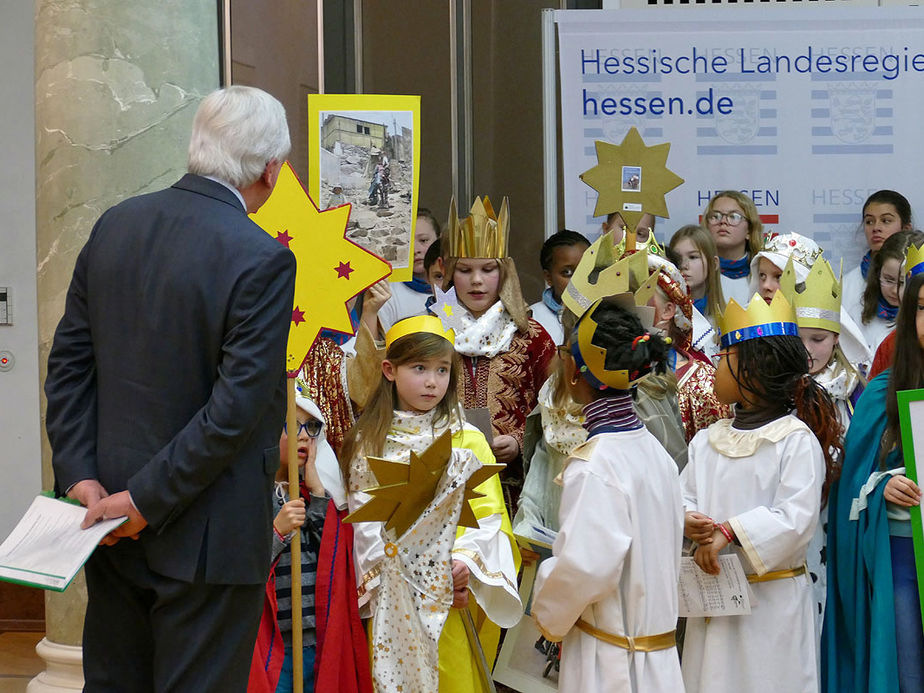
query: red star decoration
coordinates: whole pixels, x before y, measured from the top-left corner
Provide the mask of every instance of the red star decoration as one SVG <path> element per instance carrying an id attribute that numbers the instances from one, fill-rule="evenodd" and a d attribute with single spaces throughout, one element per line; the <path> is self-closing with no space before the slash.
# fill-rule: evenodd
<path id="1" fill-rule="evenodd" d="M 292 239 L 292 237 L 288 235 L 287 229 L 282 232 L 276 233 L 276 240 L 288 248 L 289 244 Z"/>
<path id="2" fill-rule="evenodd" d="M 304 311 L 300 310 L 298 306 L 293 309 L 291 322 L 298 326 L 301 322 L 305 322 Z"/>
<path id="3" fill-rule="evenodd" d="M 345 263 L 341 261 L 338 267 L 334 268 L 338 275 L 338 278 L 344 278 L 349 279 L 351 274 L 354 270 L 350 267 L 350 263 L 348 262 Z"/>

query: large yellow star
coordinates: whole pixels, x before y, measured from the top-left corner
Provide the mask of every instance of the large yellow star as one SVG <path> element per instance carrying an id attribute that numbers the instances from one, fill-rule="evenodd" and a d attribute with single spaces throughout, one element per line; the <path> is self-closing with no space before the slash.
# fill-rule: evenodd
<path id="1" fill-rule="evenodd" d="M 417 519 L 433 499 L 452 452 L 451 433 L 447 430 L 419 455 L 412 450 L 408 463 L 373 457 L 366 458 L 379 485 L 365 490 L 372 497 L 366 504 L 346 517 L 344 522 L 357 522 L 378 521 L 385 523 L 385 529 L 395 529 L 395 537 L 401 537 Z M 458 525 L 477 527 L 477 521 L 468 500 L 485 495 L 473 490 L 505 465 L 484 465 L 473 473 L 466 483 L 462 508 Z"/>
<path id="2" fill-rule="evenodd" d="M 665 218 L 669 217 L 665 195 L 685 181 L 667 168 L 666 163 L 670 148 L 670 142 L 646 147 L 636 127 L 632 127 L 619 146 L 603 141 L 595 141 L 598 164 L 581 175 L 580 179 L 599 192 L 593 216 L 607 215 L 616 212 L 620 213 L 628 228 L 634 229 L 643 214 L 648 213 Z M 631 180 L 637 170 L 637 181 Z"/>
<path id="3" fill-rule="evenodd" d="M 389 263 L 347 239 L 345 235 L 350 213 L 350 204 L 320 212 L 287 162 L 280 171 L 279 178 L 270 198 L 251 218 L 272 236 L 289 247 L 296 256 L 297 266 L 293 311 L 288 340 L 286 368 L 290 375 L 298 372 L 318 334 L 325 328 L 349 334 L 354 332 L 346 304 L 352 298 L 376 282 L 388 276 L 392 270 Z"/>

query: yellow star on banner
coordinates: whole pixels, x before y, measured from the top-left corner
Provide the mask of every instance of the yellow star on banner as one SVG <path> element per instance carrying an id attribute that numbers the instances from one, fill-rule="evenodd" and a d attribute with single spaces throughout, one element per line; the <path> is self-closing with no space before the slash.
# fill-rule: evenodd
<path id="1" fill-rule="evenodd" d="M 373 457 L 366 458 L 379 485 L 365 490 L 372 498 L 366 504 L 345 518 L 345 522 L 379 521 L 385 523 L 385 529 L 395 529 L 395 536 L 401 537 L 417 519 L 433 499 L 438 485 L 452 454 L 451 433 L 447 430 L 421 454 L 411 451 L 408 463 Z M 458 525 L 477 527 L 477 521 L 468 501 L 484 495 L 473 489 L 502 469 L 504 464 L 484 465 L 473 473 L 466 483 L 463 504 Z"/>
<path id="2" fill-rule="evenodd" d="M 281 169 L 277 183 L 270 198 L 251 218 L 268 233 L 292 250 L 297 260 L 294 303 L 287 348 L 286 368 L 290 375 L 297 373 L 320 331 L 324 328 L 348 334 L 355 333 L 346 304 L 350 299 L 391 273 L 390 264 L 345 237 L 351 206 L 345 205 L 321 212 L 304 189 L 287 161 Z"/>
<path id="3" fill-rule="evenodd" d="M 595 141 L 597 165 L 581 174 L 580 179 L 599 192 L 593 216 L 607 215 L 616 212 L 620 213 L 628 228 L 634 229 L 643 214 L 648 213 L 665 218 L 669 217 L 665 195 L 685 181 L 667 168 L 666 163 L 670 148 L 670 142 L 646 147 L 636 127 L 632 127 L 619 146 L 603 141 Z"/>

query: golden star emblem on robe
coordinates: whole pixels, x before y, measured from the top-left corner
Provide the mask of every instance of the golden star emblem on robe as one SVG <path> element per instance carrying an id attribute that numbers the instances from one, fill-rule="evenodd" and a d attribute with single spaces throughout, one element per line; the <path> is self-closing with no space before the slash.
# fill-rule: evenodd
<path id="1" fill-rule="evenodd" d="M 328 329 L 352 335 L 354 330 L 346 303 L 353 297 L 392 272 L 389 263 L 346 238 L 346 229 L 351 209 L 348 204 L 321 212 L 306 191 L 287 161 L 281 168 L 276 186 L 268 200 L 251 218 L 269 234 L 287 246 L 295 254 L 297 262 L 294 303 L 287 348 L 286 368 L 291 376 L 298 372 L 321 329 Z"/>
<path id="2" fill-rule="evenodd" d="M 401 537 L 420 516 L 434 498 L 439 483 L 451 458 L 452 451 L 451 432 L 447 430 L 419 455 L 412 450 L 408 462 L 393 461 L 374 457 L 366 458 L 379 485 L 365 490 L 372 498 L 363 506 L 345 518 L 344 522 L 359 522 L 378 521 L 384 523 L 386 530 L 394 529 L 396 537 Z M 468 500 L 485 495 L 473 489 L 501 470 L 506 465 L 498 464 L 481 465 L 466 481 L 462 508 L 458 522 L 460 526 L 477 527 L 478 523 Z"/>
<path id="3" fill-rule="evenodd" d="M 670 142 L 647 147 L 636 128 L 632 126 L 620 145 L 602 141 L 595 141 L 597 165 L 581 174 L 580 178 L 599 193 L 593 216 L 601 216 L 619 212 L 629 229 L 634 229 L 643 214 L 648 213 L 665 218 L 669 217 L 665 195 L 685 181 L 668 169 L 666 163 L 670 148 Z"/>

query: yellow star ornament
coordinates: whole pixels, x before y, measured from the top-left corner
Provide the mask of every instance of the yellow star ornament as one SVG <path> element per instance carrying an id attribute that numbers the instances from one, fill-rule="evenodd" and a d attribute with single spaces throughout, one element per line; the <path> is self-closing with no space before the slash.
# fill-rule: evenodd
<path id="1" fill-rule="evenodd" d="M 670 148 L 670 142 L 646 147 L 636 127 L 632 127 L 619 146 L 603 141 L 595 141 L 598 164 L 581 174 L 580 178 L 599 193 L 594 212 L 594 217 L 619 212 L 629 229 L 634 229 L 643 214 L 648 213 L 665 218 L 669 217 L 665 195 L 685 181 L 667 168 L 666 163 Z"/>
<path id="2" fill-rule="evenodd" d="M 298 372 L 322 328 L 353 335 L 354 331 L 346 303 L 353 297 L 391 273 L 391 264 L 344 237 L 352 206 L 347 204 L 321 212 L 304 189 L 287 161 L 281 168 L 276 186 L 268 200 L 251 218 L 268 233 L 292 250 L 297 260 L 294 303 L 288 341 L 286 367 L 290 377 Z"/>
<path id="3" fill-rule="evenodd" d="M 365 491 L 373 497 L 366 504 L 345 518 L 346 523 L 379 521 L 384 523 L 386 530 L 394 529 L 396 537 L 401 537 L 420 516 L 434 498 L 437 488 L 452 454 L 451 433 L 447 430 L 420 455 L 411 450 L 408 463 L 373 457 L 366 458 L 379 484 Z M 505 466 L 500 464 L 483 465 L 466 481 L 462 509 L 458 525 L 477 528 L 477 521 L 468 500 L 485 495 L 473 490 Z"/>

